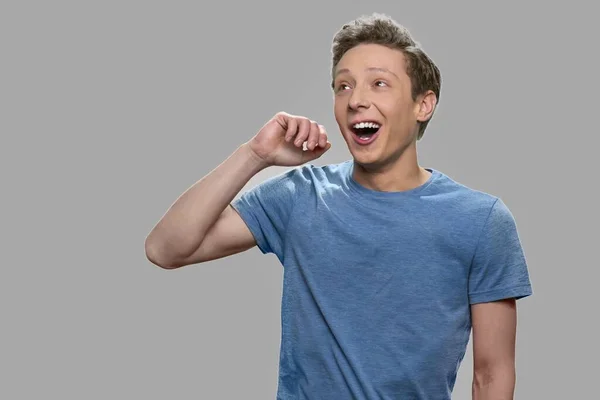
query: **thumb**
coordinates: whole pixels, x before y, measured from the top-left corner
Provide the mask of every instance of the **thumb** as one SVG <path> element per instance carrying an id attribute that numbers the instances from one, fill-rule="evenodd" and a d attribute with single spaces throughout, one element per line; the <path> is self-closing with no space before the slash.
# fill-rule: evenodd
<path id="1" fill-rule="evenodd" d="M 317 147 L 316 146 L 314 150 L 311 150 L 307 149 L 307 150 L 303 152 L 303 162 L 311 161 L 316 159 L 320 157 L 327 151 L 331 148 L 332 144 L 328 140 L 325 146 L 326 147 Z"/>

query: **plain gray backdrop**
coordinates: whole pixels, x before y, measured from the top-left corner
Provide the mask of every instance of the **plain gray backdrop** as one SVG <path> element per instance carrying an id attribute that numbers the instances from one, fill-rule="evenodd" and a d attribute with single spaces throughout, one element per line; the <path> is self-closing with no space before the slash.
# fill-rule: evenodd
<path id="1" fill-rule="evenodd" d="M 263 256 L 257 248 L 228 258 L 167 272 L 145 260 L 144 238 L 181 193 L 223 161 L 279 110 L 307 116 L 326 125 L 333 148 L 314 164 L 338 163 L 351 157 L 335 123 L 330 87 L 331 39 L 341 25 L 363 14 L 386 13 L 407 27 L 441 69 L 443 80 L 439 107 L 418 147 L 421 165 L 437 168 L 463 184 L 501 197 L 514 214 L 529 265 L 535 295 L 518 303 L 517 373 L 516 399 L 591 399 L 598 389 L 598 270 L 597 153 L 598 33 L 593 2 L 584 8 L 581 2 L 433 2 L 369 1 L 305 2 L 57 1 L 48 2 L 4 1 L 0 7 L 0 112 L 2 180 L 2 241 L 0 399 L 275 399 L 280 339 L 281 266 L 274 255 Z M 470 399 L 472 367 L 471 343 L 457 377 L 454 399 Z M 244 190 L 286 169 L 273 167 L 256 176 Z"/>

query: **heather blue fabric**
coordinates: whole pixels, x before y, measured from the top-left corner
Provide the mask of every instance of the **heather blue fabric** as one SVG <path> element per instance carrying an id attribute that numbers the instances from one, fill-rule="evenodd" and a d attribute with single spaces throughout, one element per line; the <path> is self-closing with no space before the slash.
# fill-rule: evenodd
<path id="1" fill-rule="evenodd" d="M 245 192 L 232 203 L 255 237 L 260 251 L 277 255 L 284 269 L 281 321 L 282 333 L 277 400 L 322 399 L 373 399 L 401 400 L 424 399 L 439 400 L 450 399 L 459 366 L 464 356 L 471 331 L 470 304 L 512 297 L 519 299 L 533 294 L 528 269 L 513 216 L 500 198 L 464 186 L 438 170 L 427 168 L 433 174 L 423 186 L 403 192 L 380 192 L 367 189 L 352 178 L 353 160 L 322 167 L 306 164 L 271 178 Z"/>

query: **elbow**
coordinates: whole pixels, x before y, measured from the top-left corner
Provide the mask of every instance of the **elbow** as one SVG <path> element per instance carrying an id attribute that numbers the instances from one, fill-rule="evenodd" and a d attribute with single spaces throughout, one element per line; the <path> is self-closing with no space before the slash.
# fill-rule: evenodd
<path id="1" fill-rule="evenodd" d="M 478 398 L 487 396 L 481 394 L 490 394 L 494 393 L 498 395 L 498 398 L 511 398 L 510 396 L 514 391 L 516 376 L 514 365 L 507 363 L 483 367 L 478 367 L 474 368 L 472 387 L 474 393 L 478 394 L 477 398 Z M 501 392 L 502 396 L 499 395 Z"/>
<path id="2" fill-rule="evenodd" d="M 160 250 L 160 246 L 146 239 L 145 244 L 145 255 L 148 261 L 157 266 L 163 269 L 170 270 L 178 268 L 180 265 L 166 257 L 163 254 Z"/>

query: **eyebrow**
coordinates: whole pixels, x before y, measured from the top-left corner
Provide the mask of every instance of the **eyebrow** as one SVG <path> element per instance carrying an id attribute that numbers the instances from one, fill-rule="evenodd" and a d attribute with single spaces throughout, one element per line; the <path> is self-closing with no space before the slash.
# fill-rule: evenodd
<path id="1" fill-rule="evenodd" d="M 377 67 L 369 67 L 364 70 L 366 71 L 374 71 L 388 73 L 393 75 L 397 78 L 399 79 L 399 77 L 393 72 L 385 68 Z M 342 73 L 349 73 L 350 71 L 349 69 L 345 68 L 338 70 L 335 75 L 335 77 Z"/>

